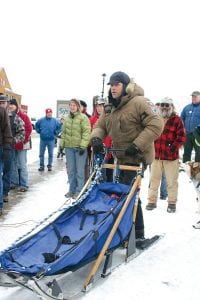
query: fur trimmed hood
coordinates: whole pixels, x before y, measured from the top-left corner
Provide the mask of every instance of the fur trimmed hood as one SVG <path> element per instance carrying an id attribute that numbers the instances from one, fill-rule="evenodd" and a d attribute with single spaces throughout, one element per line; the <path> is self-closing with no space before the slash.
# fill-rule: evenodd
<path id="1" fill-rule="evenodd" d="M 131 97 L 140 96 L 144 96 L 144 92 L 143 88 L 138 85 L 137 85 L 132 79 L 128 85 L 127 84 L 126 90 L 127 96 L 133 98 Z"/>

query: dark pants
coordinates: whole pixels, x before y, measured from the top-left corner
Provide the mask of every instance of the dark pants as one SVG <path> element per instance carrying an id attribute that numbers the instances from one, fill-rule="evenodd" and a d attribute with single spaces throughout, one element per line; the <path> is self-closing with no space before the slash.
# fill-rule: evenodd
<path id="1" fill-rule="evenodd" d="M 162 176 L 160 188 L 160 198 L 162 199 L 166 199 L 168 197 L 167 184 L 166 177 L 164 172 L 162 172 Z"/>
<path id="2" fill-rule="evenodd" d="M 196 145 L 194 135 L 193 137 L 193 133 L 190 133 L 186 135 L 186 140 L 184 144 L 184 150 L 183 159 L 183 163 L 188 162 L 186 161 L 191 161 L 191 156 L 193 148 L 195 152 L 195 162 L 200 162 L 200 147 Z"/>
<path id="3" fill-rule="evenodd" d="M 136 217 L 135 224 L 135 230 L 136 238 L 144 238 L 144 224 L 142 208 L 141 204 L 141 200 L 139 198 L 138 204 Z M 121 183 L 130 185 L 135 177 L 136 177 L 136 171 L 123 170 L 120 172 L 119 181 Z"/>
<path id="4" fill-rule="evenodd" d="M 10 157 L 5 158 L 3 165 L 3 178 L 2 176 L 3 184 L 3 195 L 8 195 L 9 191 L 10 191 L 11 181 L 11 177 L 12 165 L 14 158 L 14 153 L 15 153 L 14 149 L 11 149 L 10 153 L 9 151 Z"/>
<path id="5" fill-rule="evenodd" d="M 86 182 L 91 174 L 91 168 L 90 170 L 91 162 L 92 157 L 91 159 L 92 154 L 91 147 L 92 146 L 88 146 L 87 149 L 87 155 L 85 167 L 85 182 Z"/>

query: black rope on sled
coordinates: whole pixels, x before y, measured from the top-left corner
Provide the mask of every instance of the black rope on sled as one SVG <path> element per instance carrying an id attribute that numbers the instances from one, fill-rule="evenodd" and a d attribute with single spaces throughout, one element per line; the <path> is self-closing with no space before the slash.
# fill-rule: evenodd
<path id="1" fill-rule="evenodd" d="M 89 209 L 82 209 L 83 213 L 83 214 L 80 224 L 80 228 L 78 229 L 82 230 L 86 219 L 87 215 L 91 215 L 94 216 L 94 220 L 93 224 L 94 226 L 97 222 L 97 214 L 100 213 L 106 213 L 104 212 L 98 212 L 95 210 L 90 211 Z"/>
<path id="2" fill-rule="evenodd" d="M 61 246 L 61 245 L 65 244 L 66 245 L 68 244 L 75 245 L 79 243 L 85 238 L 85 236 L 80 239 L 81 240 L 75 241 L 71 241 L 70 237 L 68 236 L 61 236 L 60 232 L 57 227 L 56 224 L 52 223 L 52 225 L 55 231 L 58 241 L 57 245 L 54 251 L 50 253 L 46 252 L 47 253 L 42 253 L 43 257 L 44 255 L 45 263 L 51 263 L 58 259 L 59 255 L 56 254 Z M 77 206 L 82 212 L 83 213 L 82 218 L 80 224 L 80 228 L 78 229 L 82 230 L 84 226 L 85 222 L 86 219 L 89 215 L 94 217 L 94 221 L 93 224 L 94 226 L 97 222 L 98 218 L 98 214 L 101 214 L 108 213 L 108 214 L 107 218 L 110 214 L 113 216 L 114 220 L 116 220 L 118 213 L 116 214 L 115 215 L 114 211 L 118 204 L 116 202 L 116 205 L 111 209 L 113 210 L 105 211 L 99 211 L 86 209 L 82 207 L 77 205 Z M 119 228 L 118 227 L 116 232 L 117 232 L 119 236 L 121 242 L 123 242 L 123 237 L 121 232 Z M 99 234 L 100 233 L 96 232 L 93 238 L 95 243 L 97 243 L 97 239 Z M 117 202 L 123 200 L 123 199 L 122 195 L 117 201 Z"/>
<path id="3" fill-rule="evenodd" d="M 57 252 L 61 246 L 63 244 L 67 245 L 68 244 L 74 245 L 79 243 L 81 241 L 71 241 L 70 237 L 68 236 L 61 236 L 61 235 L 57 227 L 53 222 L 52 225 L 55 231 L 56 235 L 58 239 L 58 242 L 56 247 L 54 251 L 52 252 L 50 252 L 42 253 L 43 257 L 44 255 L 45 263 L 51 263 L 55 261 L 55 260 L 59 258 L 59 255 L 56 255 Z"/>

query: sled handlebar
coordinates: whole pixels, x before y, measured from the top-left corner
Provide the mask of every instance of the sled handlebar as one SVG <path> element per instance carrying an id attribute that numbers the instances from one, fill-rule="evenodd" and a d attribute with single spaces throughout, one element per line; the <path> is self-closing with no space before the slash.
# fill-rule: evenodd
<path id="1" fill-rule="evenodd" d="M 136 171 L 140 169 L 140 167 L 138 166 L 122 165 L 118 165 L 118 168 L 121 170 L 129 170 Z M 103 163 L 102 168 L 114 169 L 112 170 L 116 169 L 116 165 L 114 164 L 104 164 Z"/>
<path id="2" fill-rule="evenodd" d="M 106 152 L 125 152 L 125 149 L 115 148 L 106 148 Z"/>
<path id="3" fill-rule="evenodd" d="M 137 155 L 137 156 L 141 162 L 143 166 L 143 170 L 144 172 L 147 167 L 147 165 L 144 155 L 140 153 L 140 154 Z M 119 148 L 106 148 L 106 153 L 115 152 L 125 152 L 125 149 Z"/>

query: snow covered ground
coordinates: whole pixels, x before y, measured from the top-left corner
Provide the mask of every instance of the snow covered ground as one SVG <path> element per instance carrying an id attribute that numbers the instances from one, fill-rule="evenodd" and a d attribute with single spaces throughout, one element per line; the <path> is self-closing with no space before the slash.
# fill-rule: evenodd
<path id="1" fill-rule="evenodd" d="M 145 206 L 147 202 L 148 176 L 148 171 L 146 171 L 145 177 L 142 182 L 141 193 L 146 233 L 146 238 L 156 234 L 164 234 L 164 237 L 157 243 L 130 262 L 115 269 L 109 277 L 103 280 L 103 284 L 99 284 L 82 297 L 86 300 L 119 299 L 143 300 L 168 299 L 173 300 L 177 299 L 186 300 L 200 300 L 199 272 L 200 268 L 200 230 L 195 229 L 191 226 L 198 221 L 200 217 L 196 212 L 197 207 L 196 196 L 193 186 L 185 172 L 181 172 L 179 178 L 179 194 L 176 214 L 170 214 L 166 212 L 167 204 L 166 200 L 158 200 L 158 207 L 153 211 L 146 211 Z M 0 251 L 7 247 L 19 237 L 24 234 L 49 214 L 62 206 L 66 200 L 63 195 L 67 190 L 67 178 L 64 161 L 54 159 L 57 171 L 53 171 L 50 175 L 47 171 L 42 175 L 38 174 L 37 176 L 41 176 L 38 183 L 33 184 L 28 192 L 8 209 L 3 217 L 0 218 Z M 35 295 L 18 287 L 10 288 L 0 287 L 0 300 L 15 300 L 19 299 L 28 300 L 34 300 L 39 299 Z M 38 140 L 35 136 L 33 139 L 33 148 L 29 153 L 29 169 L 36 172 L 38 167 Z"/>

